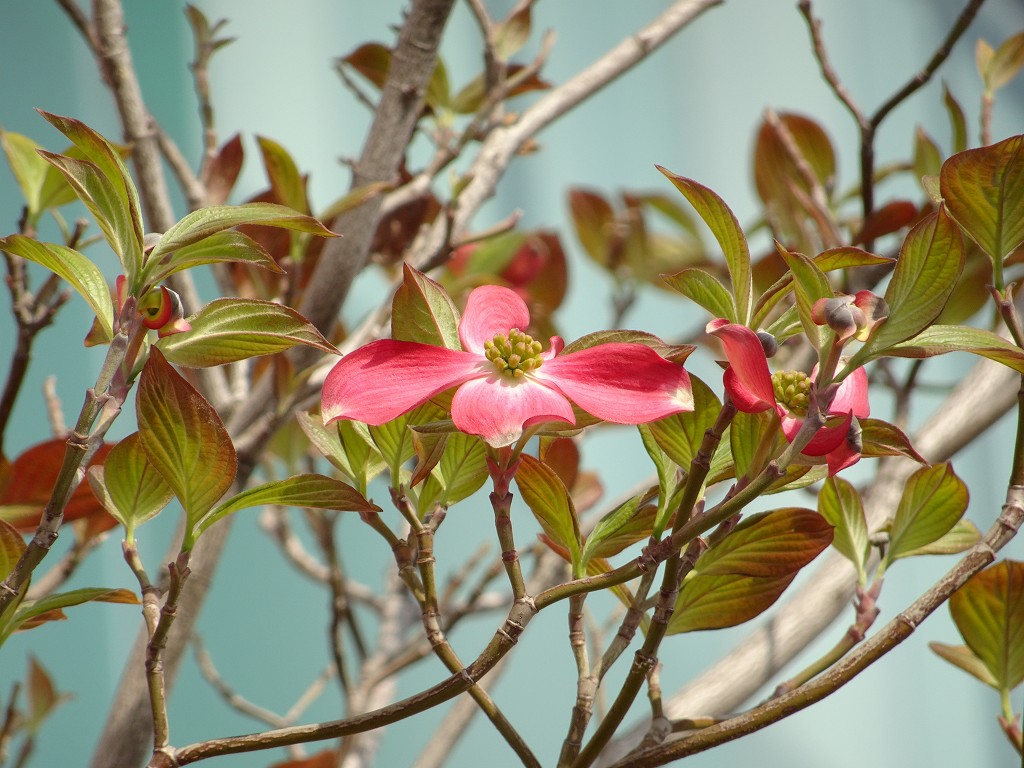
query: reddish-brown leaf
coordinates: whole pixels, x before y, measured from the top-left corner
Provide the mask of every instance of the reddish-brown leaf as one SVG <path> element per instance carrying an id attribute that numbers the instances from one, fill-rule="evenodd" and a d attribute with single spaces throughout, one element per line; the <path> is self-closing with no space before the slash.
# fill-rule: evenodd
<path id="1" fill-rule="evenodd" d="M 221 146 L 208 165 L 204 169 L 204 180 L 207 190 L 207 205 L 220 205 L 226 203 L 240 173 L 244 160 L 244 151 L 240 135 L 237 133 Z"/>
<path id="2" fill-rule="evenodd" d="M 894 200 L 877 209 L 866 218 L 860 231 L 854 239 L 854 243 L 864 243 L 898 231 L 915 223 L 918 217 L 918 208 L 914 203 L 907 200 Z"/>
<path id="3" fill-rule="evenodd" d="M 66 439 L 56 438 L 30 447 L 12 462 L 10 480 L 0 497 L 0 506 L 29 506 L 32 510 L 8 521 L 18 529 L 34 529 L 38 524 L 41 515 L 56 482 L 66 449 Z M 68 521 L 94 516 L 107 522 L 105 530 L 117 525 L 94 496 L 88 483 L 81 483 L 73 493 L 64 512 L 64 520 Z M 102 464 L 113 445 L 105 443 L 95 452 L 89 466 Z"/>

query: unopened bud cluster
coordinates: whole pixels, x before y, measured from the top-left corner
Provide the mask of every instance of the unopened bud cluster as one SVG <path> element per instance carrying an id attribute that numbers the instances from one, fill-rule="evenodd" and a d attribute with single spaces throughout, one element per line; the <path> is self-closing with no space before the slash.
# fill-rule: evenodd
<path id="1" fill-rule="evenodd" d="M 518 329 L 511 329 L 507 335 L 498 333 L 491 341 L 485 342 L 485 355 L 502 375 L 511 378 L 519 378 L 540 367 L 543 362 L 541 356 L 542 344 Z"/>

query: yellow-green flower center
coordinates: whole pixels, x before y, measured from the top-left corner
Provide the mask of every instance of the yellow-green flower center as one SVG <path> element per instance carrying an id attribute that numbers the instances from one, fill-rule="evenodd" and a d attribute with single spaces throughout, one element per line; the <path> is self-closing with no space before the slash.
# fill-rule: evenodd
<path id="1" fill-rule="evenodd" d="M 805 373 L 797 371 L 782 371 L 772 374 L 772 383 L 776 400 L 794 414 L 800 416 L 806 416 L 809 401 L 809 392 L 813 381 Z"/>
<path id="2" fill-rule="evenodd" d="M 490 341 L 485 342 L 485 355 L 493 364 L 498 372 L 511 379 L 521 378 L 528 372 L 535 370 L 542 365 L 542 344 L 518 329 L 511 329 L 507 335 L 499 333 Z"/>

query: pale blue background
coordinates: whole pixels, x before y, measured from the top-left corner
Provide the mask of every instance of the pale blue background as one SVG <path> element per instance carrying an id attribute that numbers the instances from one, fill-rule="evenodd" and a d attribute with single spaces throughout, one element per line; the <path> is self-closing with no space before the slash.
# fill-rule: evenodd
<path id="1" fill-rule="evenodd" d="M 841 149 L 841 183 L 853 181 L 855 131 L 847 115 L 819 80 L 802 21 L 791 2 L 736 0 L 712 10 L 640 68 L 539 136 L 544 152 L 519 160 L 478 223 L 481 227 L 520 208 L 525 226 L 559 226 L 572 260 L 573 283 L 560 323 L 568 339 L 604 327 L 611 316 L 602 303 L 610 281 L 587 263 L 567 224 L 565 189 L 569 184 L 592 186 L 608 194 L 624 188 L 671 191 L 653 164 L 709 183 L 747 223 L 756 209 L 748 165 L 754 129 L 765 107 L 814 114 Z M 345 190 L 348 176 L 336 158 L 359 153 L 367 113 L 347 95 L 330 65 L 365 39 L 388 41 L 404 2 L 196 2 L 209 19 L 232 18 L 225 32 L 240 39 L 215 57 L 212 75 L 221 138 L 243 130 L 249 161 L 238 188 L 238 201 L 264 184 L 252 137 L 257 134 L 277 139 L 311 175 L 314 203 L 324 206 Z M 697 766 L 894 766 L 912 762 L 934 766 L 1011 766 L 1018 762 L 995 725 L 997 696 L 927 652 L 927 640 L 957 641 L 944 608 L 904 645 L 826 702 L 765 731 L 690 760 Z M 287 568 L 251 518 L 238 524 L 199 628 L 224 675 L 250 700 L 284 710 L 327 662 L 323 639 L 325 596 Z M 54 2 L 0 3 L 0 124 L 58 151 L 65 143 L 31 108 L 77 116 L 114 139 L 120 136 L 110 96 L 99 84 L 94 62 Z M 8 643 L 0 663 L 0 698 L 24 672 L 27 657 L 35 653 L 74 699 L 61 707 L 40 739 L 35 766 L 85 766 L 139 622 L 134 608 L 90 605 L 72 611 L 68 622 L 17 636 Z M 867 112 L 926 61 L 960 7 L 949 0 L 830 0 L 816 3 L 835 68 Z M 574 683 L 562 612 L 557 607 L 537 617 L 516 651 L 521 661 L 496 690 L 496 698 L 545 763 L 552 764 L 564 734 Z M 192 159 L 199 149 L 195 104 L 187 66 L 193 48 L 180 1 L 126 0 L 132 47 L 149 107 Z M 101 353 L 80 346 L 89 319 L 84 303 L 75 298 L 43 337 L 7 443 L 12 454 L 49 436 L 41 411 L 40 382 L 52 371 L 70 420 L 94 377 Z M 560 38 L 544 74 L 557 83 L 658 12 L 665 2 L 546 1 L 536 9 L 535 28 L 556 27 Z M 225 708 L 188 662 L 172 702 L 172 739 L 179 744 L 259 727 Z M 973 119 L 979 98 L 972 48 L 979 35 L 995 43 L 1024 27 L 1024 8 L 1012 0 L 991 0 L 941 75 Z M 1012 432 L 1007 422 L 956 467 L 972 484 L 971 516 L 983 529 L 997 514 L 1009 464 Z M 908 156 L 915 124 L 948 147 L 949 132 L 937 79 L 888 119 L 877 140 L 880 162 Z M 633 432 L 597 435 L 587 447 L 586 462 L 604 473 L 608 499 L 632 486 L 649 471 L 638 450 L 615 449 L 620 439 L 639 447 Z M 734 631 L 668 639 L 663 648 L 665 689 L 684 681 L 743 635 Z M 627 324 L 671 337 L 706 322 L 701 312 L 659 292 L 647 291 Z M 457 562 L 492 534 L 485 504 L 455 509 L 439 536 L 439 561 Z M 883 599 L 883 621 L 909 602 L 952 562 L 949 558 L 902 562 L 889 574 Z M 443 52 L 457 86 L 476 70 L 477 29 L 460 3 L 450 24 Z M 410 764 L 440 717 L 431 712 L 393 729 L 384 742 L 379 765 Z M 341 527 L 349 570 L 374 583 L 389 555 L 353 521 Z M 512 755 L 479 724 L 456 751 L 452 765 L 515 765 Z M 133 586 L 113 538 L 79 575 L 76 585 Z M 1001 92 L 994 135 L 998 139 L 1022 130 L 1020 84 Z M 142 529 L 144 556 L 154 571 L 174 529 L 171 513 Z M 20 203 L 7 169 L 0 171 L 0 231 L 15 230 Z M 454 644 L 465 659 L 473 657 L 493 628 L 493 617 L 455 633 Z M 401 682 L 404 694 L 442 678 L 440 664 L 429 659 Z M 379 298 L 372 276 L 352 295 L 349 319 Z M 213 766 L 263 766 L 285 757 L 280 753 L 221 758 Z M 336 718 L 337 696 L 329 689 L 304 720 Z M 9 300 L 0 300 L 0 360 L 9 355 Z M 951 381 L 957 373 L 929 366 L 929 381 Z M 96 247 L 92 254 L 113 277 L 114 259 Z M 1016 541 L 1005 554 L 1023 558 L 1024 546 Z M 518 536 L 527 542 L 533 532 L 524 518 Z M 690 366 L 711 376 L 706 357 Z M 843 632 L 838 626 L 823 643 L 819 653 Z M 647 716 L 642 696 L 634 715 Z M 114 435 L 132 431 L 127 418 Z"/>

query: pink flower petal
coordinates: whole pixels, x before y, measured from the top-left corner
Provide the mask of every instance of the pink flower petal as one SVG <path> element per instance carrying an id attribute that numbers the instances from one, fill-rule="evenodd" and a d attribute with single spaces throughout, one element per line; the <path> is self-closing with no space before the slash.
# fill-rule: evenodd
<path id="1" fill-rule="evenodd" d="M 828 474 L 832 476 L 852 465 L 858 462 L 861 455 L 859 450 L 846 439 L 837 448 L 827 454 Z"/>
<path id="2" fill-rule="evenodd" d="M 515 327 L 524 332 L 528 328 L 530 319 L 528 308 L 522 298 L 512 290 L 501 286 L 487 285 L 473 289 L 467 301 L 466 308 L 459 325 L 459 334 L 465 351 L 484 355 L 484 343 L 491 340 L 499 333 L 506 334 Z"/>
<path id="3" fill-rule="evenodd" d="M 840 447 L 846 440 L 853 418 L 852 414 L 848 413 L 837 424 L 821 427 L 801 453 L 808 456 L 824 456 Z M 787 440 L 792 441 L 801 428 L 803 420 L 787 413 L 782 419 L 782 428 Z"/>
<path id="4" fill-rule="evenodd" d="M 480 436 L 493 447 L 501 447 L 513 444 L 521 435 L 524 427 L 545 421 L 563 421 L 571 424 L 575 423 L 571 404 L 560 393 L 529 377 L 513 381 L 496 374 L 467 381 L 456 391 L 452 403 L 452 418 L 455 425 L 462 432 Z"/>
<path id="5" fill-rule="evenodd" d="M 844 413 L 851 412 L 858 418 L 865 418 L 869 416 L 870 410 L 868 395 L 868 378 L 865 369 L 861 367 L 855 370 L 840 383 L 830 408 L 830 413 Z"/>
<path id="6" fill-rule="evenodd" d="M 473 378 L 485 376 L 492 366 L 478 355 L 424 344 L 387 339 L 373 342 L 352 352 L 336 364 L 326 377 L 322 397 L 322 413 L 325 424 L 343 417 L 378 426 L 411 410 L 442 391 Z"/>
<path id="7" fill-rule="evenodd" d="M 680 365 L 667 361 L 646 345 L 627 343 L 607 343 L 557 357 L 544 363 L 533 375 L 555 387 L 587 412 L 605 421 L 627 424 L 647 423 L 683 411 L 693 411 L 693 398 L 688 374 Z"/>
<path id="8" fill-rule="evenodd" d="M 739 411 L 750 413 L 760 412 L 775 406 L 776 401 L 766 358 L 762 345 L 755 332 L 742 325 L 730 323 L 723 318 L 708 323 L 706 331 L 720 339 L 730 366 L 724 377 L 724 387 Z"/>

